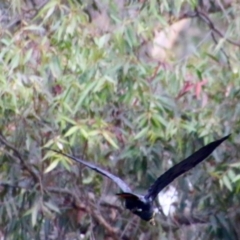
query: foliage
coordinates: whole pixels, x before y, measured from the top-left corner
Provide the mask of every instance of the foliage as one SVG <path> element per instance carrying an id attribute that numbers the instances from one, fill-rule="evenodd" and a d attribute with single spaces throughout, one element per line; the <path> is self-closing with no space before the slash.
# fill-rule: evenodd
<path id="1" fill-rule="evenodd" d="M 198 28 L 203 33 L 194 38 L 188 39 L 188 45 L 193 47 L 194 51 L 183 56 L 185 38 L 179 42 L 176 56 L 163 61 L 148 60 L 142 54 L 143 44 L 153 41 L 153 34 L 157 21 L 165 28 L 168 24 L 170 10 L 176 16 L 180 15 L 182 7 L 179 0 L 176 4 L 166 1 L 144 1 L 140 7 L 140 1 L 130 1 L 121 8 L 113 1 L 106 2 L 108 18 L 103 21 L 105 25 L 109 24 L 108 29 L 101 29 L 100 19 L 92 19 L 88 4 L 77 1 L 60 1 L 51 0 L 42 6 L 34 17 L 10 32 L 6 30 L 1 37 L 0 66 L 1 162 L 0 182 L 1 186 L 0 226 L 1 233 L 9 239 L 76 239 L 80 234 L 85 239 L 137 239 L 179 239 L 239 239 L 240 233 L 238 228 L 240 213 L 239 199 L 240 179 L 237 145 L 239 141 L 239 66 L 239 45 L 231 39 L 239 39 L 237 12 L 240 8 L 238 3 L 228 8 L 229 12 L 218 12 L 213 15 L 224 27 L 230 14 L 233 21 L 229 23 L 224 37 L 215 32 L 212 26 L 200 12 L 192 22 L 193 26 L 189 31 Z M 157 217 L 158 223 L 156 227 L 151 227 L 124 210 L 113 195 L 119 190 L 106 179 L 60 156 L 45 150 L 45 147 L 59 148 L 103 166 L 124 179 L 135 189 L 142 192 L 152 183 L 154 179 L 171 166 L 187 156 L 206 143 L 225 135 L 232 132 L 232 138 L 218 149 L 208 161 L 173 183 L 177 190 L 178 200 L 174 214 L 169 216 L 161 214 Z M 191 12 L 196 7 L 197 1 L 189 1 Z M 190 212 L 190 218 L 186 219 L 186 210 Z M 205 26 L 210 27 L 211 37 Z"/>

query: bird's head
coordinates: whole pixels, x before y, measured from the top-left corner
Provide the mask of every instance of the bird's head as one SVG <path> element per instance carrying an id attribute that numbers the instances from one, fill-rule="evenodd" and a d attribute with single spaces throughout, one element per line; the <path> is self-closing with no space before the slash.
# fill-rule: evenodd
<path id="1" fill-rule="evenodd" d="M 142 219 L 146 221 L 150 221 L 150 224 L 154 216 L 154 210 L 152 201 L 147 200 L 144 196 L 132 194 L 133 193 L 121 193 L 116 195 L 125 201 L 125 205 L 128 210 L 129 210 L 134 214 L 138 216 Z"/>

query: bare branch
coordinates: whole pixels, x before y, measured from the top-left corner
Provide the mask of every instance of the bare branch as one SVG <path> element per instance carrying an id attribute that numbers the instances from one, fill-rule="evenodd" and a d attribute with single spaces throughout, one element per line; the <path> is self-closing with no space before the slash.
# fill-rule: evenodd
<path id="1" fill-rule="evenodd" d="M 210 30 L 217 34 L 220 37 L 226 39 L 226 41 L 236 46 L 240 47 L 240 42 L 237 42 L 232 40 L 225 37 L 223 33 L 221 33 L 221 31 L 216 28 L 214 24 L 211 20 L 204 12 L 197 10 L 196 9 L 197 16 L 209 26 Z"/>
<path id="2" fill-rule="evenodd" d="M 12 150 L 14 155 L 9 154 L 11 153 L 6 153 L 16 160 L 19 160 L 22 166 L 25 170 L 29 172 L 29 173 L 33 178 L 35 182 L 40 182 L 40 177 L 36 174 L 34 170 L 33 171 L 27 163 L 26 164 L 20 153 L 12 144 L 8 142 L 4 136 L 3 136 L 1 132 L 0 133 L 0 142 L 4 145 L 9 149 Z"/>
<path id="3" fill-rule="evenodd" d="M 111 226 L 111 224 L 106 221 L 101 214 L 101 213 L 95 210 L 95 206 L 88 206 L 81 201 L 80 203 L 79 198 L 73 191 L 70 191 L 66 189 L 57 188 L 53 187 L 48 187 L 47 190 L 52 192 L 62 194 L 66 194 L 72 196 L 74 199 L 74 204 L 75 208 L 80 209 L 87 212 L 89 214 L 101 225 L 105 228 L 108 233 L 112 237 L 117 240 L 118 238 L 118 234 L 120 230 Z M 88 203 L 91 201 L 87 201 Z"/>

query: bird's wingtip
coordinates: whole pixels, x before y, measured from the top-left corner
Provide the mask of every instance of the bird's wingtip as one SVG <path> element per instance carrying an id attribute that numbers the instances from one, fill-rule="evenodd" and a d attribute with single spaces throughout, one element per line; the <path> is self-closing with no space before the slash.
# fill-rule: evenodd
<path id="1" fill-rule="evenodd" d="M 227 135 L 221 139 L 223 141 L 227 139 L 231 136 L 231 133 Z"/>

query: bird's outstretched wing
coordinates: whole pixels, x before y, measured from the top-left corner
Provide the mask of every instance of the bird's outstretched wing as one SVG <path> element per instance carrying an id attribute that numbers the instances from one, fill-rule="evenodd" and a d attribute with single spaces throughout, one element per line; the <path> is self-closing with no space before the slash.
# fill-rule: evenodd
<path id="1" fill-rule="evenodd" d="M 79 158 L 72 156 L 68 154 L 66 154 L 60 151 L 49 148 L 45 148 L 51 151 L 53 151 L 57 153 L 73 160 L 84 165 L 97 172 L 107 177 L 116 183 L 120 188 L 123 192 L 127 192 L 130 193 L 132 192 L 130 188 L 123 180 L 107 171 L 91 163 L 85 161 Z"/>
<path id="2" fill-rule="evenodd" d="M 199 163 L 201 162 L 211 154 L 223 141 L 227 139 L 230 135 L 224 137 L 223 138 L 210 143 L 200 149 L 184 160 L 172 167 L 158 178 L 149 189 L 147 195 L 146 193 L 145 198 L 149 199 L 154 200 L 160 191 L 173 181 L 176 178 L 182 174 L 188 171 L 194 167 Z"/>

